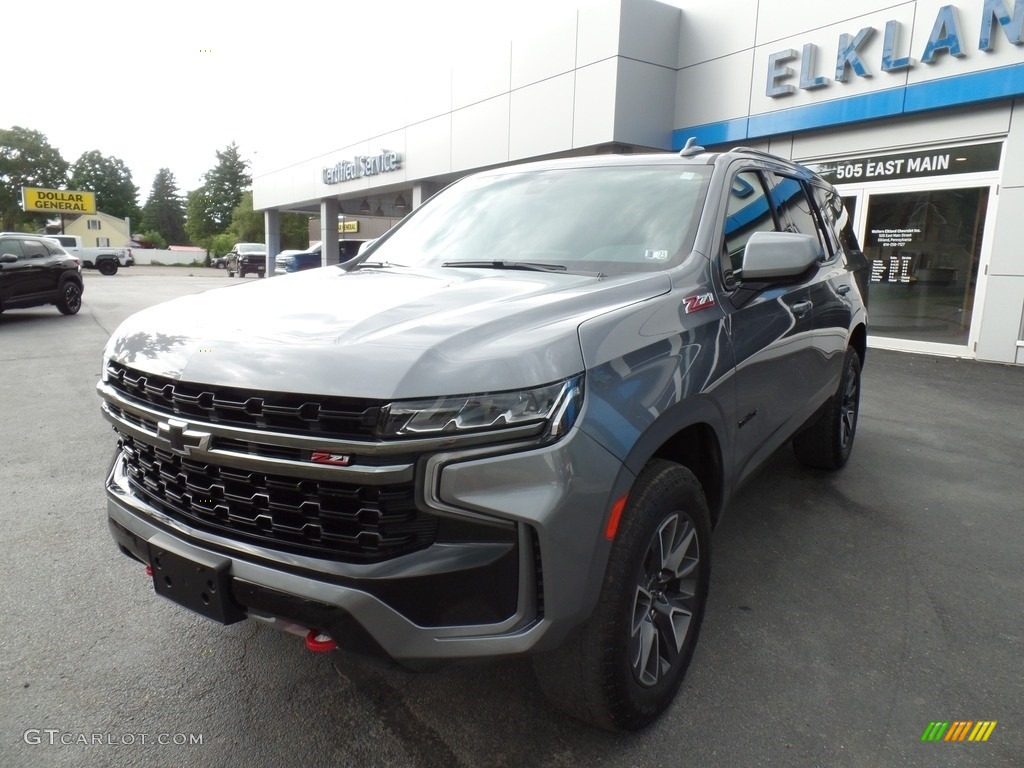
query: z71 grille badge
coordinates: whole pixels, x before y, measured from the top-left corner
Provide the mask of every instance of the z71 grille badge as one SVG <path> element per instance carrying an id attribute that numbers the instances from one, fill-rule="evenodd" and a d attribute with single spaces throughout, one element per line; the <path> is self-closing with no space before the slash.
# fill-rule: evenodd
<path id="1" fill-rule="evenodd" d="M 312 463 L 325 464 L 339 466 L 349 466 L 351 459 L 351 455 L 315 451 L 311 453 L 310 459 Z"/>

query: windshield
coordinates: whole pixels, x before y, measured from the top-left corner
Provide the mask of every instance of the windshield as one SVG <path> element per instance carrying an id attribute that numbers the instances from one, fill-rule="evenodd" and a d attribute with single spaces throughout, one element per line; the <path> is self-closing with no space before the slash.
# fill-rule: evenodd
<path id="1" fill-rule="evenodd" d="M 249 243 L 240 243 L 236 245 L 236 252 L 242 254 L 265 253 L 265 247 L 263 244 Z"/>
<path id="2" fill-rule="evenodd" d="M 611 167 L 516 171 L 471 177 L 454 184 L 418 210 L 366 257 L 368 263 L 389 263 L 418 267 L 547 268 L 557 271 L 614 274 L 660 270 L 680 262 L 690 252 L 711 169 L 699 166 L 619 166 Z"/>

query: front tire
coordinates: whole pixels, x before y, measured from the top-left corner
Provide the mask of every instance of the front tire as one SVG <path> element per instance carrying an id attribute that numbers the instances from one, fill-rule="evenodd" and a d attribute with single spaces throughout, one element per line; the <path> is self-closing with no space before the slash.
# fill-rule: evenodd
<path id="1" fill-rule="evenodd" d="M 115 261 L 108 261 L 99 262 L 98 269 L 100 273 L 106 276 L 111 276 L 117 273 L 118 269 L 118 265 Z"/>
<path id="2" fill-rule="evenodd" d="M 700 483 L 688 469 L 668 461 L 654 460 L 644 469 L 634 485 L 613 544 L 598 605 L 589 620 L 556 651 L 536 657 L 534 663 L 539 682 L 555 706 L 584 721 L 609 730 L 636 730 L 650 723 L 670 706 L 681 684 L 695 648 L 705 608 L 710 576 L 711 536 L 710 516 Z"/>
<path id="3" fill-rule="evenodd" d="M 860 357 L 853 348 L 848 348 L 845 355 L 842 378 L 836 392 L 826 405 L 819 417 L 808 427 L 793 438 L 792 443 L 794 454 L 801 463 L 811 467 L 835 470 L 845 465 L 852 451 L 859 414 L 861 371 Z"/>
<path id="4" fill-rule="evenodd" d="M 82 305 L 82 288 L 76 283 L 70 280 L 68 280 L 61 289 L 59 298 L 56 304 L 59 311 L 65 315 L 73 315 L 79 312 Z"/>

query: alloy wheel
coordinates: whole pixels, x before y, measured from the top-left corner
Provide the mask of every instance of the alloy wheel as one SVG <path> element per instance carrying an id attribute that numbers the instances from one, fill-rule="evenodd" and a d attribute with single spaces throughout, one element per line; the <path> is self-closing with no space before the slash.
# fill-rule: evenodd
<path id="1" fill-rule="evenodd" d="M 665 677 L 679 658 L 690 629 L 697 602 L 700 555 L 697 531 L 689 517 L 684 512 L 675 512 L 663 521 L 652 538 L 645 553 L 634 595 L 628 650 L 634 677 L 643 687 L 654 687 Z"/>

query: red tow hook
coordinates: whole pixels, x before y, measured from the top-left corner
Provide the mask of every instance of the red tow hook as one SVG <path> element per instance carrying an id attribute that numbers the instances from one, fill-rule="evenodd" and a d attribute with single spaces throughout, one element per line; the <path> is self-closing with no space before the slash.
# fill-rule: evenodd
<path id="1" fill-rule="evenodd" d="M 315 629 L 311 629 L 305 636 L 305 644 L 308 650 L 315 653 L 324 653 L 332 651 L 337 648 L 337 643 L 327 634 Z"/>
<path id="2" fill-rule="evenodd" d="M 146 565 L 145 568 L 145 574 L 148 578 L 153 576 L 153 569 L 151 565 Z"/>

